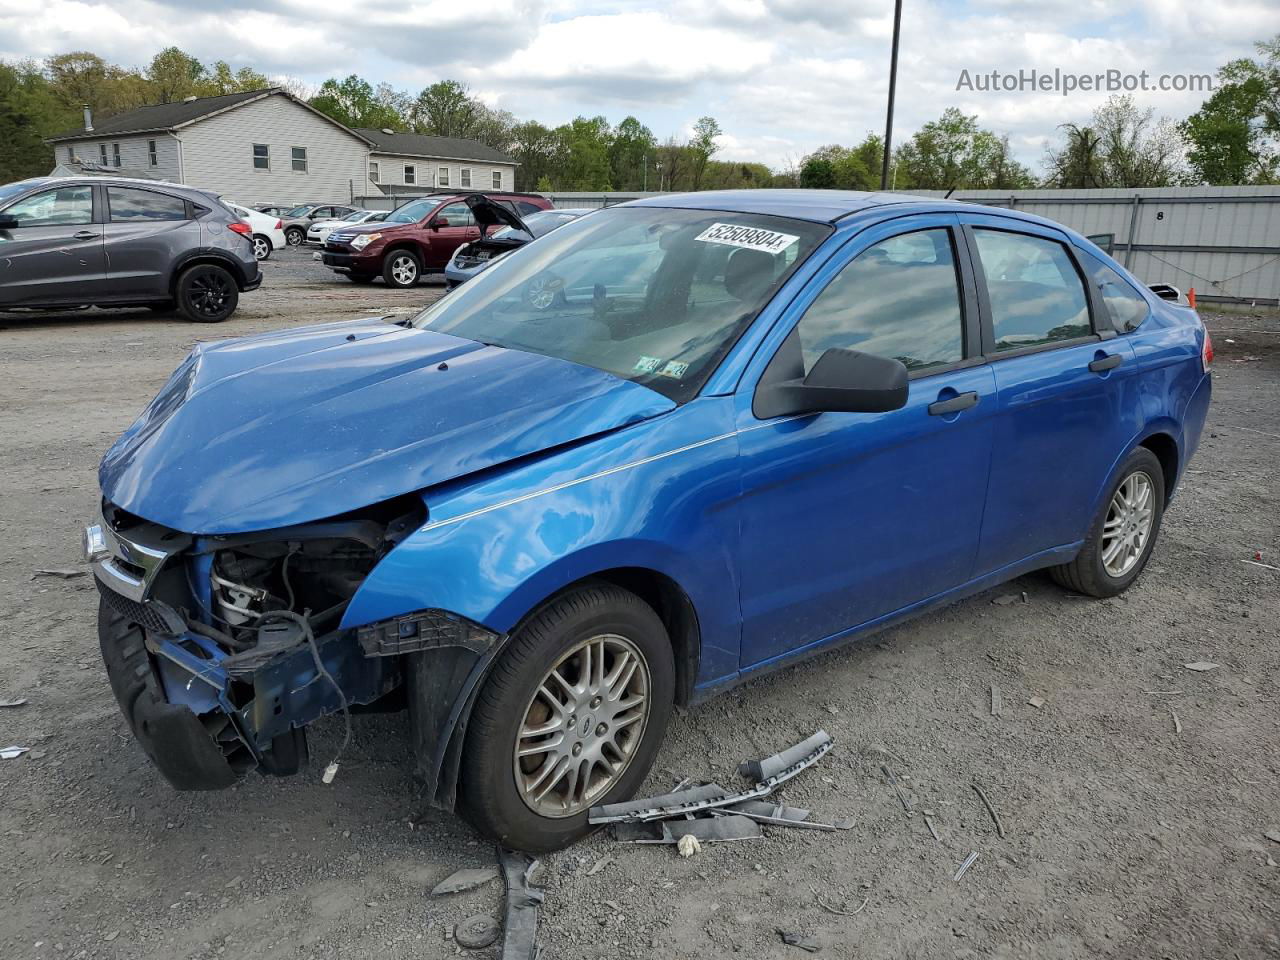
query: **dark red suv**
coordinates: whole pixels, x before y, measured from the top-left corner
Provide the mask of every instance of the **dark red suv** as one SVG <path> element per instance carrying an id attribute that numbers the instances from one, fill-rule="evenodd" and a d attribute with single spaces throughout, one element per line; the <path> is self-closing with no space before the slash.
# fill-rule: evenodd
<path id="1" fill-rule="evenodd" d="M 389 286 L 403 288 L 414 287 L 424 274 L 442 272 L 457 247 L 477 239 L 491 226 L 501 223 L 501 207 L 520 215 L 553 208 L 550 201 L 539 195 L 507 193 L 438 193 L 408 203 L 393 211 L 380 223 L 339 228 L 329 234 L 321 257 L 323 264 L 357 283 L 369 283 L 381 275 Z"/>

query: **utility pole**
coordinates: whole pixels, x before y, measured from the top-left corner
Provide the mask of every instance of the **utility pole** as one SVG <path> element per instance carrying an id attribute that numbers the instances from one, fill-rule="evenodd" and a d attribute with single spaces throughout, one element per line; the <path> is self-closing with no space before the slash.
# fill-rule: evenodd
<path id="1" fill-rule="evenodd" d="M 895 8 L 888 96 L 886 127 L 884 142 L 884 152 L 880 187 L 882 191 L 888 189 L 894 107 L 895 101 L 897 68 L 902 8 L 902 0 L 895 0 Z"/>
<path id="2" fill-rule="evenodd" d="M 647 192 L 647 174 L 648 160 L 647 155 L 644 155 L 643 160 L 643 181 L 642 192 Z"/>

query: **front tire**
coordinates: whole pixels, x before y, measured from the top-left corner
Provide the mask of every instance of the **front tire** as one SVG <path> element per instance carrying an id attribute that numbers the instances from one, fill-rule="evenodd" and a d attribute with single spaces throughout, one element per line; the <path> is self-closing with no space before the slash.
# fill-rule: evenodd
<path id="1" fill-rule="evenodd" d="M 658 752 L 671 714 L 675 685 L 671 642 L 657 613 L 636 595 L 603 582 L 574 590 L 545 607 L 515 633 L 482 689 L 471 716 L 461 768 L 459 810 L 482 834 L 513 849 L 543 853 L 563 848 L 593 831 L 587 819 L 590 806 L 629 799 L 639 789 Z"/>
<path id="2" fill-rule="evenodd" d="M 285 230 L 286 243 L 291 246 L 301 246 L 305 241 L 305 234 L 304 230 L 298 227 L 292 227 Z"/>
<path id="3" fill-rule="evenodd" d="M 1165 487 L 1163 469 L 1157 457 L 1145 447 L 1138 447 L 1128 455 L 1117 472 L 1098 514 L 1093 520 L 1083 546 L 1073 561 L 1049 570 L 1055 581 L 1068 589 L 1090 596 L 1103 598 L 1116 596 L 1126 590 L 1139 576 L 1149 559 L 1159 532 L 1165 500 Z"/>
<path id="4" fill-rule="evenodd" d="M 224 268 L 215 264 L 198 264 L 187 269 L 179 276 L 176 286 L 176 302 L 178 313 L 191 322 L 212 323 L 224 321 L 234 312 L 238 304 L 238 288 L 234 277 Z"/>
<path id="5" fill-rule="evenodd" d="M 421 263 L 416 255 L 409 250 L 397 249 L 389 252 L 385 258 L 383 268 L 383 277 L 388 286 L 403 289 L 411 288 L 417 285 L 421 277 L 422 268 Z"/>

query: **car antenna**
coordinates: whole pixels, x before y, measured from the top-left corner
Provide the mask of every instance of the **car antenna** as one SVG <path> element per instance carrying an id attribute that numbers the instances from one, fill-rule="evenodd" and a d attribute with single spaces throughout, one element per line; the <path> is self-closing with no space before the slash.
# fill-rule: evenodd
<path id="1" fill-rule="evenodd" d="M 948 190 L 943 199 L 948 200 L 957 188 L 954 186 Z"/>

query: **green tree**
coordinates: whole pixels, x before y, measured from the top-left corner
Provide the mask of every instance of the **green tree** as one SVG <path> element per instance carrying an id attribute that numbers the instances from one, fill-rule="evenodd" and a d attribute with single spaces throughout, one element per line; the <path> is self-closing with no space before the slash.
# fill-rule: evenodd
<path id="1" fill-rule="evenodd" d="M 604 116 L 589 118 L 579 116 L 569 123 L 555 129 L 558 144 L 559 176 L 555 178 L 560 190 L 611 190 L 609 154 L 613 131 Z"/>
<path id="2" fill-rule="evenodd" d="M 694 136 L 689 143 L 692 186 L 693 191 L 701 189 L 703 175 L 708 162 L 718 149 L 715 141 L 723 132 L 719 124 L 713 117 L 703 116 L 694 125 Z"/>
<path id="3" fill-rule="evenodd" d="M 553 190 L 553 187 L 550 178 L 544 174 L 537 181 L 535 189 L 539 192 L 549 192 Z"/>
<path id="4" fill-rule="evenodd" d="M 424 89 L 415 101 L 411 111 L 411 121 L 416 132 L 430 135 L 469 138 L 474 135 L 483 107 L 482 103 L 470 96 L 467 86 L 453 80 L 442 80 Z"/>
<path id="5" fill-rule="evenodd" d="M 837 184 L 835 164 L 827 156 L 811 155 L 803 161 L 800 171 L 800 186 L 815 189 L 834 189 Z"/>
<path id="6" fill-rule="evenodd" d="M 1140 109 L 1129 96 L 1113 96 L 1096 109 L 1088 125 L 1064 125 L 1064 140 L 1046 151 L 1048 182 L 1056 186 L 1107 187 L 1138 187 L 1174 185 L 1183 179 L 1182 160 L 1183 144 L 1177 128 L 1168 119 L 1155 120 L 1154 108 Z"/>
<path id="7" fill-rule="evenodd" d="M 153 88 L 154 102 L 165 103 L 176 102 L 197 94 L 197 85 L 205 71 L 200 61 L 174 46 L 170 46 L 156 54 L 147 69 L 146 74 Z"/>
<path id="8" fill-rule="evenodd" d="M 311 106 L 348 127 L 403 129 L 405 120 L 388 102 L 387 92 L 380 87 L 377 92 L 369 82 L 356 75 L 351 75 L 340 81 L 334 78 L 327 79 L 309 102 Z"/>
<path id="9" fill-rule="evenodd" d="M 633 116 L 628 116 L 621 121 L 614 130 L 609 150 L 609 159 L 613 186 L 619 190 L 638 190 L 645 186 L 645 168 L 650 162 L 657 143 L 652 131 Z"/>
<path id="10" fill-rule="evenodd" d="M 1230 62 L 1218 70 L 1218 87 L 1198 110 L 1178 127 L 1188 148 L 1187 158 L 1193 177 L 1198 181 L 1218 185 L 1275 182 L 1280 174 L 1280 121 L 1277 117 L 1277 103 L 1280 99 L 1280 38 L 1279 34 L 1273 41 L 1256 44 L 1263 58 L 1257 61 L 1244 58 Z"/>
<path id="11" fill-rule="evenodd" d="M 43 137 L 75 127 L 80 119 L 80 108 L 66 106 L 55 93 L 49 80 L 33 62 L 11 64 L 0 62 L 0 183 L 45 175 L 55 166 L 52 149 L 43 142 Z"/>
<path id="12" fill-rule="evenodd" d="M 946 108 L 939 119 L 926 124 L 895 152 L 896 187 L 949 190 L 955 188 L 983 189 L 990 188 L 1015 188 L 1035 185 L 1035 180 L 1030 171 L 1012 158 L 1007 138 L 979 127 L 976 116 L 965 116 L 958 108 Z"/>
<path id="13" fill-rule="evenodd" d="M 556 165 L 558 144 L 558 139 L 554 131 L 534 120 L 515 125 L 512 132 L 512 155 L 519 164 L 516 173 L 517 189 L 528 190 L 535 184 L 538 190 L 552 190 L 550 175 Z"/>
<path id="14" fill-rule="evenodd" d="M 247 66 L 233 72 L 229 64 L 224 61 L 217 61 L 209 68 L 202 71 L 194 87 L 194 94 L 200 96 L 214 96 L 265 89 L 271 85 L 266 76 Z"/>

